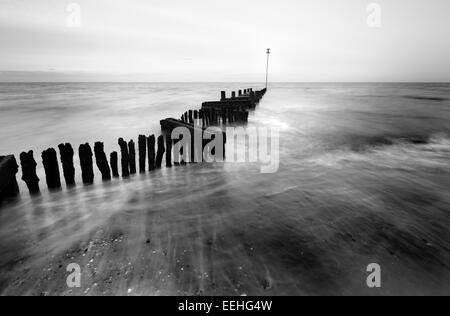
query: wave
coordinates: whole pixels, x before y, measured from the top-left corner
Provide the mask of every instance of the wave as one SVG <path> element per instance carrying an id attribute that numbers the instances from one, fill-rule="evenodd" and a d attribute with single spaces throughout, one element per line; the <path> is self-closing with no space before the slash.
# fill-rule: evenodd
<path id="1" fill-rule="evenodd" d="M 309 161 L 311 163 L 334 168 L 340 168 L 346 165 L 364 163 L 367 167 L 371 165 L 378 168 L 397 168 L 414 170 L 419 167 L 427 167 L 438 168 L 442 170 L 450 171 L 450 135 L 443 133 L 439 133 L 428 136 L 380 137 L 371 138 L 364 144 L 345 146 L 322 155 L 313 157 Z"/>
<path id="2" fill-rule="evenodd" d="M 346 138 L 347 147 L 352 151 L 360 152 L 370 150 L 374 148 L 399 144 L 403 144 L 424 145 L 429 143 L 432 138 L 428 135 L 416 135 L 394 136 L 388 135 L 366 136 L 357 136 L 353 135 Z"/>
<path id="3" fill-rule="evenodd" d="M 420 100 L 429 101 L 446 101 L 450 99 L 443 97 L 425 96 L 420 96 L 406 95 L 408 96 L 403 96 L 403 98 L 408 99 Z"/>

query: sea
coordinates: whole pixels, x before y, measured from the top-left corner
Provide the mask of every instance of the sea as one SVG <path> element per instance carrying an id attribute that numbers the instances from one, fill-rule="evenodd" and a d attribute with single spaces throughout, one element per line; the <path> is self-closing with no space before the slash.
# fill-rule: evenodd
<path id="1" fill-rule="evenodd" d="M 282 295 L 450 295 L 450 83 L 271 83 L 265 96 L 250 114 L 247 127 L 275 129 L 279 132 L 279 169 L 272 173 L 262 173 L 258 163 L 233 162 L 199 163 L 162 169 L 104 182 L 97 170 L 94 185 L 83 186 L 77 154 L 75 160 L 77 186 L 55 191 L 47 191 L 41 156 L 43 150 L 68 142 L 77 150 L 81 143 L 104 142 L 106 154 L 119 150 L 118 137 L 137 142 L 138 135 L 161 134 L 160 119 L 178 118 L 189 109 L 199 109 L 202 102 L 219 100 L 221 90 L 234 91 L 247 88 L 262 89 L 262 83 L 0 83 L 0 155 L 13 154 L 17 159 L 22 151 L 34 150 L 42 192 L 34 197 L 29 195 L 19 173 L 20 197 L 0 205 L 0 295 Z M 67 281 L 73 264 L 80 267 L 80 287 L 72 287 Z M 379 280 L 374 288 L 374 270 Z"/>

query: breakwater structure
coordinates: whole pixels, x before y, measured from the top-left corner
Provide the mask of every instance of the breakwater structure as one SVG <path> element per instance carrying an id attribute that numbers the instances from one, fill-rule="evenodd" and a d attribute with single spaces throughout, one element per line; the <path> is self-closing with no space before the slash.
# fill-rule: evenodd
<path id="1" fill-rule="evenodd" d="M 225 127 L 229 124 L 247 124 L 249 117 L 249 112 L 254 110 L 266 92 L 267 88 L 257 91 L 250 88 L 232 92 L 228 98 L 225 90 L 221 92 L 220 100 L 203 102 L 200 109 L 189 110 L 182 114 L 180 119 L 167 118 L 160 121 L 161 129 L 161 135 L 139 135 L 137 145 L 138 162 L 136 164 L 136 143 L 132 140 L 126 141 L 122 138 L 117 139 L 120 152 L 120 161 L 118 150 L 109 154 L 109 161 L 102 142 L 96 142 L 93 147 L 88 143 L 79 145 L 78 152 L 82 181 L 84 185 L 90 185 L 94 183 L 94 161 L 102 177 L 102 181 L 109 181 L 113 178 L 120 178 L 119 169 L 123 178 L 127 178 L 138 172 L 145 173 L 162 167 L 164 158 L 166 167 L 184 165 L 188 163 L 202 161 L 201 156 L 204 148 L 215 135 L 208 131 L 208 127 L 220 128 L 223 134 L 223 154 L 225 159 L 225 150 L 226 136 Z M 68 188 L 75 185 L 75 170 L 74 160 L 75 150 L 70 143 L 58 144 L 59 154 L 55 148 L 48 148 L 41 153 L 41 160 L 45 173 L 46 185 L 50 191 L 61 189 L 63 180 Z M 19 195 L 19 187 L 16 176 L 19 171 L 19 166 L 14 155 L 0 156 L 0 203 L 13 199 Z M 20 165 L 23 179 L 31 195 L 40 194 L 40 180 L 36 172 L 38 164 L 35 159 L 33 151 L 20 153 Z M 184 148 L 175 145 L 182 140 L 182 135 L 175 140 L 171 134 L 178 126 L 187 129 L 191 135 L 191 143 L 186 153 Z M 202 133 L 202 149 L 194 148 L 194 133 Z"/>

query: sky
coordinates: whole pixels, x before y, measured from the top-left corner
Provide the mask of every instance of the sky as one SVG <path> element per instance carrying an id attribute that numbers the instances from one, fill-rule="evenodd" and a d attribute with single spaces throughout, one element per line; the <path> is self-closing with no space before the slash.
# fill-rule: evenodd
<path id="1" fill-rule="evenodd" d="M 244 0 L 76 0 L 0 0 L 0 81 L 89 81 L 260 82 L 265 80 L 266 48 L 270 47 L 270 82 L 341 82 L 450 81 L 450 1 L 445 0 Z M 374 2 L 380 6 L 380 27 L 370 27 L 368 6 Z M 80 9 L 80 27 L 73 27 L 73 14 L 67 10 L 70 3 L 77 3 Z"/>

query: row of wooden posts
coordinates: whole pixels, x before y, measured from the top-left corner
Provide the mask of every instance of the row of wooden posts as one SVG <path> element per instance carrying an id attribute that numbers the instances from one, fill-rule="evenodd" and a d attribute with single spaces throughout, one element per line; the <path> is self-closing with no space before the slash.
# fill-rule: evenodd
<path id="1" fill-rule="evenodd" d="M 104 144 L 101 142 L 96 142 L 93 151 L 89 143 L 81 144 L 78 149 L 78 153 L 83 184 L 92 184 L 94 181 L 94 161 L 104 181 L 119 177 L 119 171 L 118 152 L 115 151 L 110 154 L 109 161 L 104 150 Z M 162 135 L 157 138 L 157 149 L 155 152 L 155 147 L 156 139 L 154 135 L 147 137 L 141 134 L 138 139 L 138 152 L 139 156 L 138 165 L 140 174 L 161 167 L 163 158 L 165 151 L 165 141 Z M 57 151 L 52 147 L 42 152 L 41 156 L 46 178 L 47 185 L 49 189 L 57 189 L 61 188 L 61 174 L 59 166 Z M 36 173 L 37 164 L 34 158 L 33 151 L 20 153 L 20 162 L 22 170 L 22 179 L 26 184 L 31 194 L 40 192 L 39 185 L 39 179 Z M 136 147 L 133 139 L 126 143 L 121 137 L 118 141 L 121 154 L 121 172 L 123 178 L 137 173 L 136 156 Z M 62 168 L 62 173 L 66 184 L 68 187 L 75 185 L 75 180 L 74 149 L 70 143 L 66 143 L 58 145 L 59 151 L 59 158 Z"/>
<path id="2" fill-rule="evenodd" d="M 242 90 L 238 90 L 238 98 L 235 91 L 231 91 L 231 98 L 227 99 L 226 91 L 221 91 L 221 100 L 219 101 L 220 107 L 209 107 L 204 105 L 209 103 L 205 102 L 200 110 L 190 110 L 184 113 L 181 117 L 181 121 L 186 123 L 193 124 L 196 122 L 201 122 L 201 125 L 205 127 L 223 125 L 234 123 L 244 123 L 248 122 L 249 112 L 249 108 L 253 108 L 255 104 L 259 101 L 258 94 L 253 91 L 253 89 L 246 89 Z M 239 101 L 249 102 L 247 106 L 235 104 Z M 232 102 L 228 105 L 223 103 L 225 102 Z"/>
<path id="3" fill-rule="evenodd" d="M 229 107 L 223 107 L 220 111 L 213 108 L 211 109 L 190 110 L 184 113 L 181 117 L 181 121 L 192 124 L 196 122 L 201 122 L 201 125 L 205 127 L 223 125 L 234 123 L 243 123 L 248 122 L 249 111 L 245 110 L 241 108 L 236 109 Z"/>
<path id="4" fill-rule="evenodd" d="M 120 148 L 120 164 L 122 177 L 127 177 L 138 172 L 137 166 L 141 174 L 161 167 L 165 154 L 167 167 L 172 167 L 172 147 L 175 142 L 168 136 L 160 135 L 157 139 L 154 134 L 149 136 L 139 135 L 138 140 L 138 166 L 136 162 L 136 146 L 133 140 L 127 142 L 121 138 L 117 141 Z M 248 113 L 247 109 L 238 104 L 231 107 L 224 91 L 221 95 L 223 106 L 219 109 L 207 107 L 197 111 L 189 111 L 184 113 L 181 120 L 169 119 L 161 121 L 162 131 L 171 130 L 180 124 L 193 130 L 195 126 L 195 120 L 201 119 L 204 127 L 215 125 L 248 121 Z M 109 156 L 109 162 L 102 142 L 95 142 L 93 151 L 89 143 L 81 144 L 78 149 L 78 154 L 83 184 L 92 184 L 94 180 L 94 160 L 104 182 L 119 177 L 119 152 L 113 151 Z M 75 185 L 75 176 L 74 149 L 70 143 L 63 143 L 58 146 L 60 156 L 54 148 L 50 148 L 42 152 L 41 156 L 46 178 L 46 182 L 49 189 L 58 189 L 62 187 L 60 163 L 62 167 L 62 172 L 66 185 L 70 187 Z M 0 156 L 0 202 L 5 198 L 19 194 L 19 189 L 16 178 L 19 168 L 15 156 Z M 33 151 L 20 153 L 20 164 L 22 172 L 22 179 L 26 184 L 30 193 L 35 194 L 40 191 L 39 178 L 36 171 L 37 165 Z M 261 96 L 265 93 L 265 89 L 255 93 L 252 89 L 245 89 L 238 92 L 239 97 L 243 100 L 249 100 L 253 102 L 258 102 Z M 185 162 L 180 160 L 180 155 L 176 155 L 174 162 L 177 165 Z M 231 98 L 237 98 L 234 91 Z M 226 135 L 223 136 L 226 142 Z"/>

